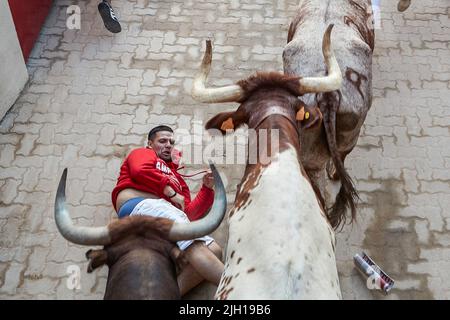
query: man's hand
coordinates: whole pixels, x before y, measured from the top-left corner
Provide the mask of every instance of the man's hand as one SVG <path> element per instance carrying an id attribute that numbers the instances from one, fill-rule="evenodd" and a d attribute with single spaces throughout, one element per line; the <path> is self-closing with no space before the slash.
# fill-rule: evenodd
<path id="1" fill-rule="evenodd" d="M 177 195 L 170 199 L 174 204 L 177 208 L 184 212 L 185 202 L 185 200 L 183 196 L 178 193 L 177 194 Z"/>
<path id="2" fill-rule="evenodd" d="M 212 189 L 214 186 L 214 178 L 212 173 L 209 169 L 208 172 L 204 175 L 203 180 L 203 184 L 207 187 Z"/>
<path id="3" fill-rule="evenodd" d="M 185 202 L 184 201 L 184 197 L 175 191 L 172 187 L 168 186 L 166 186 L 163 192 L 176 207 L 181 210 L 184 211 Z M 171 196 L 175 194 L 176 192 L 176 195 L 172 197 Z"/>

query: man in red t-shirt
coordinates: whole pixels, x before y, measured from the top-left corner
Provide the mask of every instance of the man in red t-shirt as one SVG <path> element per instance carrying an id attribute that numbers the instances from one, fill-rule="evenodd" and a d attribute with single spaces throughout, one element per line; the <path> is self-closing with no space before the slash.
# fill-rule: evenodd
<path id="1" fill-rule="evenodd" d="M 112 201 L 119 218 L 136 215 L 147 215 L 168 218 L 177 222 L 186 223 L 203 217 L 213 204 L 214 196 L 213 186 L 214 182 L 212 173 L 208 172 L 203 178 L 203 184 L 195 199 L 191 201 L 190 191 L 185 181 L 177 171 L 179 165 L 172 160 L 174 153 L 174 145 L 173 130 L 167 126 L 157 126 L 150 131 L 148 137 L 148 143 L 146 147 L 133 150 L 124 161 L 121 167 L 116 187 L 112 190 Z M 198 239 L 177 242 L 179 249 L 184 252 L 183 256 L 190 263 L 184 266 L 178 278 L 181 296 L 205 279 L 218 286 L 223 269 L 223 264 L 220 259 L 222 252 L 221 248 L 209 235 Z M 178 256 L 180 251 L 174 249 L 173 256 Z"/>

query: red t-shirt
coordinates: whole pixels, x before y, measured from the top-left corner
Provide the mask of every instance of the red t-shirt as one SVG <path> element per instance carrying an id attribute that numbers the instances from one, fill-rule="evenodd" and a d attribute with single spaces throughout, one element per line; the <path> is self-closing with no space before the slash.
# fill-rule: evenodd
<path id="1" fill-rule="evenodd" d="M 184 196 L 185 202 L 185 212 L 191 221 L 201 218 L 212 205 L 214 198 L 214 191 L 203 184 L 201 188 L 194 200 L 191 201 L 190 191 L 186 183 L 177 171 L 178 165 L 172 162 L 167 163 L 157 156 L 156 152 L 152 149 L 148 148 L 140 148 L 132 151 L 124 161 L 121 167 L 119 177 L 116 186 L 112 192 L 112 203 L 117 212 L 116 203 L 117 197 L 120 191 L 127 188 L 133 188 L 145 192 L 151 193 L 170 202 L 170 200 L 163 193 L 165 186 L 169 185 L 177 192 Z"/>

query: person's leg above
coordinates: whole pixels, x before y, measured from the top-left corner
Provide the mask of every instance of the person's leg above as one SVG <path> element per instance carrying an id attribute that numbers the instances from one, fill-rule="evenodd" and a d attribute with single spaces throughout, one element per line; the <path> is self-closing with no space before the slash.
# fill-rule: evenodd
<path id="1" fill-rule="evenodd" d="M 98 9 L 103 21 L 106 28 L 108 30 L 113 33 L 119 33 L 121 30 L 121 26 L 118 20 L 110 3 L 110 0 L 104 0 L 98 5 Z"/>

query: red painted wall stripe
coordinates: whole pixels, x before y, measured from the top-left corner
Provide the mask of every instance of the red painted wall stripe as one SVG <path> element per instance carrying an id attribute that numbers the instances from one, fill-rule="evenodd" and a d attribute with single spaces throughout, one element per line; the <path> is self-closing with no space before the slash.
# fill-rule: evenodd
<path id="1" fill-rule="evenodd" d="M 27 60 L 32 49 L 39 35 L 42 26 L 50 10 L 53 0 L 8 0 L 14 22 L 19 41 L 25 61 Z"/>

